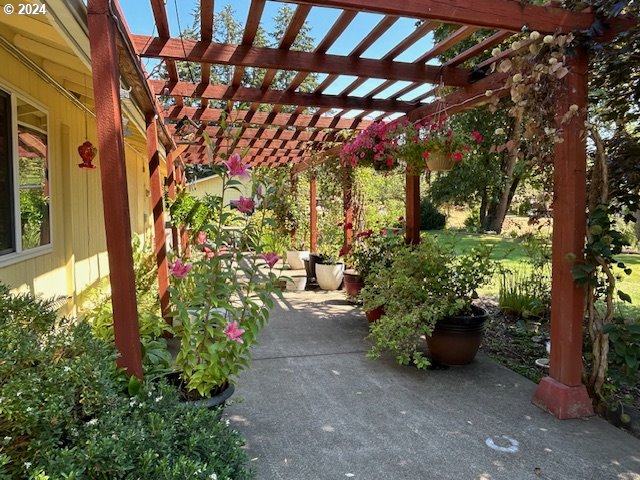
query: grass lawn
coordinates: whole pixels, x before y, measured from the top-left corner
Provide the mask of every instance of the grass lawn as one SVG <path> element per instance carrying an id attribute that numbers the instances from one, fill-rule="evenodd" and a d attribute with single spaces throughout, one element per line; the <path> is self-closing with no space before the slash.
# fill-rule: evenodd
<path id="1" fill-rule="evenodd" d="M 527 267 L 526 260 L 527 256 L 526 252 L 517 240 L 499 235 L 465 233 L 446 231 L 433 231 L 427 233 L 448 242 L 454 242 L 457 251 L 462 252 L 481 245 L 489 245 L 493 247 L 493 256 L 506 268 L 517 271 Z M 626 264 L 628 268 L 632 268 L 632 274 L 628 276 L 619 271 L 623 278 L 618 284 L 619 289 L 630 295 L 633 301 L 632 306 L 619 301 L 617 306 L 623 316 L 640 319 L 640 255 L 632 254 L 622 254 L 618 259 Z M 483 289 L 479 293 L 497 298 L 499 291 L 499 279 L 497 275 L 492 284 Z"/>

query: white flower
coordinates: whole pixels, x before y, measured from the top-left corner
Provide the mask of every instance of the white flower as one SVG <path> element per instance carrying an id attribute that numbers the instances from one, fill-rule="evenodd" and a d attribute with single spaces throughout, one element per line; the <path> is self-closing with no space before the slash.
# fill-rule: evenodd
<path id="1" fill-rule="evenodd" d="M 31 407 L 27 407 L 26 410 L 26 412 L 30 412 L 34 409 Z"/>
<path id="2" fill-rule="evenodd" d="M 24 462 L 24 466 L 27 470 L 28 469 L 31 467 L 32 463 L 30 462 Z"/>
<path id="3" fill-rule="evenodd" d="M 489 97 L 493 95 L 493 90 L 492 90 L 488 89 L 490 90 L 486 90 L 485 94 L 488 98 Z"/>
<path id="4" fill-rule="evenodd" d="M 130 407 L 134 407 L 136 404 L 137 403 L 135 399 L 131 399 L 129 403 Z"/>
<path id="5" fill-rule="evenodd" d="M 496 135 L 503 135 L 505 134 L 505 130 L 502 128 L 497 128 L 494 133 Z"/>
<path id="6" fill-rule="evenodd" d="M 541 36 L 539 32 L 535 31 L 534 31 L 530 33 L 530 39 L 536 41 L 534 40 L 538 40 L 540 37 Z"/>
<path id="7" fill-rule="evenodd" d="M 522 81 L 523 79 L 523 78 L 522 74 L 518 73 L 512 77 L 513 82 L 518 83 Z"/>
<path id="8" fill-rule="evenodd" d="M 511 46 L 511 49 L 514 51 L 516 51 L 520 49 L 522 45 L 521 46 L 521 42 L 517 41 L 514 41 Z"/>
<path id="9" fill-rule="evenodd" d="M 492 56 L 498 56 L 501 52 L 500 48 L 494 48 L 491 53 L 492 53 Z"/>
<path id="10" fill-rule="evenodd" d="M 555 58 L 553 56 L 551 59 L 550 57 L 548 63 L 551 65 L 555 64 L 559 61 Z"/>
<path id="11" fill-rule="evenodd" d="M 543 40 L 544 43 L 546 44 L 550 44 L 554 42 L 554 38 L 553 35 L 546 35 Z"/>
<path id="12" fill-rule="evenodd" d="M 216 473 L 212 473 L 209 478 L 212 480 L 217 480 L 217 478 L 218 478 Z"/>
<path id="13" fill-rule="evenodd" d="M 574 104 L 573 103 L 570 107 L 570 111 L 574 113 L 578 111 L 579 109 L 578 105 Z"/>
<path id="14" fill-rule="evenodd" d="M 70 372 L 71 370 L 72 369 L 68 366 L 66 366 L 63 368 L 64 372 Z"/>
<path id="15" fill-rule="evenodd" d="M 9 436 L 5 436 L 3 440 L 6 442 L 10 442 L 12 439 L 13 438 Z"/>
<path id="16" fill-rule="evenodd" d="M 160 402 L 163 398 L 162 396 L 158 396 L 160 397 L 156 397 L 155 400 L 156 403 Z"/>
<path id="17" fill-rule="evenodd" d="M 96 425 L 98 422 L 99 421 L 95 418 L 87 422 L 87 425 Z"/>

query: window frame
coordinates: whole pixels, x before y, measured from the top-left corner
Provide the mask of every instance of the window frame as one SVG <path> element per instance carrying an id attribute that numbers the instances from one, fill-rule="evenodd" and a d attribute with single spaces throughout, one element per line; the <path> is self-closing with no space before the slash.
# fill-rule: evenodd
<path id="1" fill-rule="evenodd" d="M 15 251 L 0 256 L 0 268 L 41 256 L 52 253 L 54 249 L 54 232 L 53 207 L 54 203 L 53 184 L 53 174 L 51 154 L 51 128 L 49 111 L 44 105 L 18 89 L 0 81 L 0 89 L 10 97 L 10 108 L 12 169 L 14 222 L 13 228 Z M 20 202 L 19 157 L 19 145 L 18 128 L 19 124 L 47 136 L 47 177 L 49 184 L 49 236 L 50 240 L 48 244 L 24 250 L 22 243 L 22 224 Z M 45 115 L 47 127 L 46 131 L 34 126 L 19 122 L 17 112 L 18 100 L 31 105 L 39 110 Z"/>

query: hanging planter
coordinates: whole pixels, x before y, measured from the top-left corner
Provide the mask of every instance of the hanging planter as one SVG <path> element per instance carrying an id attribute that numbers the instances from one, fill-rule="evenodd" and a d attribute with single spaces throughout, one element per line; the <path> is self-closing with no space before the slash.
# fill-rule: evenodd
<path id="1" fill-rule="evenodd" d="M 90 141 L 86 140 L 83 144 L 78 147 L 78 152 L 83 162 L 77 165 L 81 168 L 90 169 L 94 169 L 97 167 L 91 163 L 97 154 L 97 150 Z"/>
<path id="2" fill-rule="evenodd" d="M 448 156 L 442 152 L 432 152 L 426 159 L 426 167 L 431 171 L 450 171 L 454 166 L 457 162 L 452 156 Z"/>

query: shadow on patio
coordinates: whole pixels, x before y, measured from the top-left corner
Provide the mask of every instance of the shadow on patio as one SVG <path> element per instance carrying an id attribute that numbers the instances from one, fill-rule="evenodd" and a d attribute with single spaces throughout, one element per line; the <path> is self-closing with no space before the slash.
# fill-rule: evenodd
<path id="1" fill-rule="evenodd" d="M 536 384 L 481 355 L 468 367 L 426 371 L 399 366 L 390 358 L 374 361 L 366 359 L 368 327 L 362 311 L 344 300 L 343 292 L 288 292 L 274 309 L 271 322 L 262 333 L 260 345 L 254 350 L 253 368 L 243 373 L 237 385 L 236 398 L 244 400 L 228 407 L 226 413 L 232 424 L 247 438 L 247 447 L 260 479 L 441 479 L 640 479 L 640 441 L 597 417 L 584 420 L 559 420 L 530 404 Z"/>

